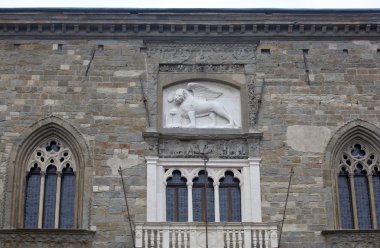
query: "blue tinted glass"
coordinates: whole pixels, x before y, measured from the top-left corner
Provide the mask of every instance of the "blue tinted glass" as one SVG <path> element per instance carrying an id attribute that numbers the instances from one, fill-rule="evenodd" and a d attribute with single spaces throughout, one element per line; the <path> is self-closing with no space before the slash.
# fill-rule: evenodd
<path id="1" fill-rule="evenodd" d="M 193 188 L 192 194 L 193 198 L 193 220 L 196 221 L 202 221 L 202 188 Z"/>
<path id="2" fill-rule="evenodd" d="M 166 197 L 166 215 L 167 221 L 188 221 L 188 212 L 187 189 L 186 180 L 180 176 L 182 175 L 178 170 L 172 173 L 172 177 L 167 180 Z"/>
<path id="3" fill-rule="evenodd" d="M 341 229 L 352 229 L 353 227 L 353 220 L 351 204 L 351 193 L 348 175 L 339 175 L 338 178 L 339 197 L 340 209 Z"/>
<path id="4" fill-rule="evenodd" d="M 377 224 L 377 229 L 380 229 L 380 174 L 378 173 L 376 173 L 374 177 L 373 175 L 373 189 L 375 201 L 375 205 Z"/>
<path id="5" fill-rule="evenodd" d="M 178 213 L 179 217 L 178 216 L 178 221 L 183 222 L 187 222 L 188 220 L 188 203 L 187 188 L 178 188 L 178 210 L 176 210 L 180 213 Z"/>
<path id="6" fill-rule="evenodd" d="M 227 172 L 224 179 L 221 179 L 219 192 L 221 221 L 241 221 L 241 196 L 239 182 L 238 180 L 233 178 L 233 172 Z"/>
<path id="7" fill-rule="evenodd" d="M 241 220 L 241 197 L 240 188 L 233 188 L 231 189 L 232 197 L 232 217 L 231 221 L 236 222 L 240 222 Z"/>
<path id="8" fill-rule="evenodd" d="M 37 228 L 38 226 L 39 201 L 40 195 L 40 179 L 41 177 L 39 168 L 32 168 L 27 177 L 25 197 L 24 223 L 24 227 L 27 228 Z"/>
<path id="9" fill-rule="evenodd" d="M 59 227 L 62 228 L 74 228 L 74 217 L 75 195 L 75 188 L 76 182 L 75 175 L 73 172 L 72 168 L 68 167 L 67 167 L 63 169 L 61 185 L 61 189 L 60 210 L 60 222 Z"/>
<path id="10" fill-rule="evenodd" d="M 368 187 L 368 180 L 366 175 L 355 175 L 354 179 L 355 189 L 356 204 L 357 206 L 358 220 L 359 228 L 362 229 L 370 229 L 372 228 L 371 221 L 371 213 L 369 196 Z"/>
<path id="11" fill-rule="evenodd" d="M 175 198 L 175 193 L 176 189 L 167 187 L 166 190 L 166 217 L 167 221 L 172 221 L 170 222 L 176 221 L 176 217 Z"/>
<path id="12" fill-rule="evenodd" d="M 205 181 L 207 177 L 204 171 L 200 171 L 198 178 L 194 179 L 193 184 L 193 217 L 194 221 L 205 221 L 205 214 L 206 210 L 202 208 L 204 204 L 207 209 L 207 221 L 215 221 L 214 195 L 213 180 L 210 178 L 207 179 L 207 185 L 206 183 L 207 190 L 205 190 Z M 203 201 L 206 199 L 205 204 Z M 207 196 L 206 194 L 207 191 Z"/>
<path id="13" fill-rule="evenodd" d="M 228 192 L 229 192 L 228 188 L 221 188 L 219 189 L 220 213 L 220 220 L 223 222 L 227 222 L 228 220 L 228 209 L 229 211 L 228 202 Z"/>
<path id="14" fill-rule="evenodd" d="M 215 212 L 214 193 L 214 188 L 209 188 L 211 187 L 207 188 L 207 200 L 206 204 L 207 210 L 207 221 L 212 222 L 216 221 L 215 220 Z"/>
<path id="15" fill-rule="evenodd" d="M 56 167 L 53 165 L 49 165 L 46 172 L 45 182 L 44 207 L 43 224 L 43 228 L 54 228 L 55 217 L 56 195 L 56 184 L 57 180 Z"/>

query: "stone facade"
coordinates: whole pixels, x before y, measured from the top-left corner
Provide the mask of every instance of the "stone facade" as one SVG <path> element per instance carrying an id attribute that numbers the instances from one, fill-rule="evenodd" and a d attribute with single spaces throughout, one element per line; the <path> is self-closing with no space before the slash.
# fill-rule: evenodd
<path id="1" fill-rule="evenodd" d="M 147 168 L 144 156 L 155 156 L 165 158 L 200 158 L 199 153 L 210 148 L 210 158 L 241 159 L 260 157 L 261 199 L 262 222 L 278 224 L 282 220 L 289 179 L 290 168 L 294 169 L 281 242 L 281 248 L 326 247 L 338 247 L 340 237 L 354 247 L 378 247 L 379 239 L 377 232 L 359 233 L 325 232 L 338 229 L 334 182 L 330 157 L 333 151 L 333 145 L 347 127 L 361 126 L 379 136 L 380 114 L 380 11 L 280 11 L 240 10 L 220 11 L 180 10 L 176 11 L 120 10 L 0 10 L 0 227 L 0 247 L 32 247 L 23 236 L 31 237 L 31 242 L 44 243 L 48 232 L 71 242 L 69 247 L 89 247 L 129 247 L 133 245 L 119 170 L 123 172 L 132 221 L 145 222 L 147 215 Z M 75 233 L 46 230 L 37 238 L 22 228 L 11 210 L 15 197 L 15 181 L 26 175 L 14 175 L 18 153 L 33 130 L 48 124 L 50 120 L 72 132 L 82 144 L 86 154 L 84 172 L 82 215 Z M 238 128 L 204 129 L 169 128 L 162 123 L 163 115 L 164 87 L 192 80 L 224 83 L 240 92 L 241 108 L 241 121 Z M 47 241 L 46 248 L 62 240 Z M 18 239 L 23 241 L 13 246 Z"/>

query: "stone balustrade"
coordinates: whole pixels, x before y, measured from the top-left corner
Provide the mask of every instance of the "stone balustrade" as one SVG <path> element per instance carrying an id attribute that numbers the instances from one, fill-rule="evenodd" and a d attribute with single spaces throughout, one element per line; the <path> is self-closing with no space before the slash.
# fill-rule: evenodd
<path id="1" fill-rule="evenodd" d="M 212 248 L 278 248 L 278 228 L 276 224 L 256 223 L 208 223 L 206 236 L 206 225 L 203 223 L 195 223 L 152 222 L 148 223 L 136 223 L 136 248 L 201 248 L 205 247 Z M 208 245 L 206 247 L 206 241 Z"/>

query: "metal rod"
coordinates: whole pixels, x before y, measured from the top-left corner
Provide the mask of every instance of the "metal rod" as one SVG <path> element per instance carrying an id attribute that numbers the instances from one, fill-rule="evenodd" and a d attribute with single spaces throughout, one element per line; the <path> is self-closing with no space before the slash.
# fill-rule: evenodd
<path id="1" fill-rule="evenodd" d="M 143 82 L 140 78 L 140 86 L 142 94 L 144 106 L 146 114 L 146 118 L 148 123 L 148 127 L 151 127 L 150 118 L 150 114 L 148 106 L 148 102 L 146 96 L 145 90 L 144 89 Z"/>
<path id="2" fill-rule="evenodd" d="M 208 219 L 207 202 L 207 196 L 208 180 L 207 163 L 209 159 L 206 155 L 205 153 L 202 153 L 204 163 L 205 179 L 204 188 L 205 200 L 204 204 L 205 210 L 205 224 L 206 244 L 206 248 L 208 248 Z"/>
<path id="3" fill-rule="evenodd" d="M 280 233 L 279 238 L 279 248 L 280 248 L 281 243 L 281 239 L 283 227 L 285 219 L 286 212 L 288 200 L 290 189 L 292 177 L 294 173 L 294 171 L 293 166 L 290 171 L 289 183 L 288 186 L 286 199 L 285 203 L 283 216 L 282 220 Z"/>
<path id="4" fill-rule="evenodd" d="M 303 49 L 303 57 L 305 69 L 305 71 L 307 78 L 307 82 L 309 86 L 310 84 L 310 79 L 308 66 L 306 54 L 308 53 L 308 49 Z"/>
<path id="5" fill-rule="evenodd" d="M 85 72 L 85 76 L 88 76 L 88 73 L 90 68 L 96 52 L 96 50 L 94 47 L 91 53 L 91 58 L 88 64 Z"/>
<path id="6" fill-rule="evenodd" d="M 130 215 L 129 207 L 127 199 L 125 186 L 122 171 L 121 166 L 119 166 L 119 170 L 118 171 L 121 177 L 122 184 L 123 188 L 125 201 L 127 212 L 127 216 L 129 223 L 129 225 L 131 233 L 133 245 L 134 248 L 136 248 L 135 243 L 134 228 L 133 230 L 132 221 Z"/>
<path id="7" fill-rule="evenodd" d="M 257 106 L 258 104 L 255 117 L 254 125 L 255 123 L 256 125 L 259 119 L 260 110 L 261 106 L 264 93 L 265 88 L 265 84 L 266 82 L 264 78 L 263 80 L 260 93 L 260 98 L 258 99 Z"/>

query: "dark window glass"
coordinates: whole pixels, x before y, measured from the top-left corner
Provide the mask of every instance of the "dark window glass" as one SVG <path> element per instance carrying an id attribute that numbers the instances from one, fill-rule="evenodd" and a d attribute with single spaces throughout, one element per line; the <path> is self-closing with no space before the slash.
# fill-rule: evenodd
<path id="1" fill-rule="evenodd" d="M 45 181 L 44 203 L 43 224 L 43 228 L 54 228 L 55 218 L 56 197 L 57 175 L 57 169 L 54 165 L 50 165 L 47 167 Z"/>
<path id="2" fill-rule="evenodd" d="M 40 181 L 41 177 L 40 172 L 41 171 L 39 167 L 38 167 L 36 163 L 35 165 L 30 171 L 28 174 L 26 182 L 25 202 L 24 223 L 24 227 L 27 228 L 37 228 L 38 226 L 39 203 L 40 195 Z"/>
<path id="3" fill-rule="evenodd" d="M 181 178 L 181 173 L 178 171 L 174 171 L 171 178 L 167 179 L 166 198 L 166 217 L 167 221 L 173 221 L 186 222 L 188 219 L 188 210 L 187 189 L 186 180 L 183 178 Z"/>
<path id="4" fill-rule="evenodd" d="M 355 192 L 357 209 L 359 230 L 360 229 L 370 229 L 372 228 L 371 221 L 371 214 L 369 194 L 368 185 L 368 180 L 366 172 L 363 169 L 362 171 L 362 167 L 359 163 L 357 171 L 355 174 L 354 178 Z"/>
<path id="5" fill-rule="evenodd" d="M 377 225 L 377 229 L 380 229 L 380 172 L 378 171 L 374 173 L 373 180 L 373 188 L 375 205 Z"/>
<path id="6" fill-rule="evenodd" d="M 339 197 L 340 209 L 341 225 L 342 229 L 352 229 L 353 227 L 353 217 L 352 213 L 351 196 L 351 192 L 349 178 L 348 173 L 343 171 L 339 174 L 338 179 Z"/>
<path id="7" fill-rule="evenodd" d="M 241 222 L 241 196 L 239 184 L 239 180 L 233 178 L 233 172 L 227 172 L 224 178 L 220 182 L 219 196 L 220 204 L 220 220 L 228 222 Z"/>
<path id="8" fill-rule="evenodd" d="M 206 173 L 202 170 L 199 174 L 198 178 L 194 179 L 193 182 L 193 217 L 194 221 L 206 221 L 206 208 L 207 210 L 207 221 L 214 222 L 215 220 L 214 197 L 214 192 L 213 181 L 211 178 L 207 178 L 207 184 L 205 184 L 206 178 Z"/>
<path id="9" fill-rule="evenodd" d="M 61 188 L 60 211 L 60 222 L 59 227 L 64 229 L 67 228 L 74 228 L 74 217 L 75 195 L 75 188 L 76 182 L 75 175 L 72 169 L 68 163 L 62 171 Z"/>

